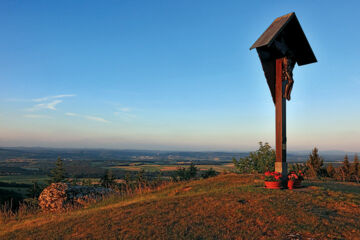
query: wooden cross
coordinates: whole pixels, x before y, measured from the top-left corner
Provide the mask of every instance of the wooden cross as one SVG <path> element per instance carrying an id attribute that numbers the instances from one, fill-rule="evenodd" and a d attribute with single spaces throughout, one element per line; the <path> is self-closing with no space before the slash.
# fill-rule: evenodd
<path id="1" fill-rule="evenodd" d="M 275 19 L 273 22 L 251 47 L 250 50 L 256 48 L 258 53 L 275 106 L 276 118 L 276 152 L 275 171 L 279 172 L 286 176 L 287 172 L 286 154 L 287 150 L 286 125 L 286 100 L 290 100 L 290 96 L 293 84 L 292 71 L 296 62 L 299 66 L 316 62 L 316 58 L 308 42 L 295 13 L 290 13 Z"/>

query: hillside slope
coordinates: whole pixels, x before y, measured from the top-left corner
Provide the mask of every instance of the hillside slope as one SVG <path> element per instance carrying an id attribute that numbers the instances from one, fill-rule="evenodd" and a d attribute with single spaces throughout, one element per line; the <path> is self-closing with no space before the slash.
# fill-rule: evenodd
<path id="1" fill-rule="evenodd" d="M 86 209 L 76 210 L 67 213 L 51 214 L 44 214 L 10 222 L 0 226 L 0 239 L 306 239 L 311 237 L 317 239 L 360 239 L 360 191 L 357 185 L 333 183 L 309 182 L 305 183 L 308 187 L 296 190 L 269 190 L 262 187 L 262 182 L 252 177 L 233 174 L 228 174 L 208 179 L 170 185 L 161 190 L 126 199 L 108 200 Z"/>

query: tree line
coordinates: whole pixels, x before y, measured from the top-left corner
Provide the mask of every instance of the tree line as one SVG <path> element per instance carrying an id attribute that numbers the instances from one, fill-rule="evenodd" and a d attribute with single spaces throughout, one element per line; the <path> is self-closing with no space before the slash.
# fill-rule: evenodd
<path id="1" fill-rule="evenodd" d="M 344 159 L 338 166 L 335 166 L 331 163 L 324 165 L 324 160 L 319 154 L 318 148 L 315 147 L 309 155 L 308 160 L 304 163 L 296 163 L 290 165 L 289 169 L 297 171 L 300 170 L 304 173 L 306 178 L 329 178 L 340 181 L 350 181 L 359 183 L 360 179 L 360 169 L 358 155 L 354 154 L 353 160 L 351 163 L 347 154 Z M 275 164 L 276 155 L 275 150 L 267 143 L 263 144 L 261 141 L 259 144 L 259 149 L 253 152 L 250 152 L 249 156 L 238 159 L 233 158 L 233 162 L 235 167 L 239 173 L 263 173 L 267 171 L 274 171 L 275 169 L 274 162 Z"/>

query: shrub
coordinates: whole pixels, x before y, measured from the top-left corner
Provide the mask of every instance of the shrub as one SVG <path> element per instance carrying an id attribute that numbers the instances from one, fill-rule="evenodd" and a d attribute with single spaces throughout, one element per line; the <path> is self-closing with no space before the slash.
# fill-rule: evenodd
<path id="1" fill-rule="evenodd" d="M 345 155 L 344 160 L 341 167 L 340 166 L 340 170 L 342 181 L 350 181 L 351 177 L 350 170 L 350 163 L 347 155 Z"/>
<path id="2" fill-rule="evenodd" d="M 211 177 L 213 177 L 217 175 L 217 172 L 212 168 L 209 169 L 203 173 L 202 173 L 201 177 L 205 179 Z"/>
<path id="3" fill-rule="evenodd" d="M 290 164 L 289 167 L 289 172 L 298 172 L 296 173 L 300 172 L 305 173 L 307 169 L 307 167 L 305 163 L 292 163 L 294 164 Z"/>
<path id="4" fill-rule="evenodd" d="M 335 169 L 331 163 L 329 164 L 328 164 L 326 169 L 327 173 L 327 174 L 330 178 L 334 178 L 336 173 Z"/>
<path id="5" fill-rule="evenodd" d="M 187 169 L 183 167 L 179 167 L 176 172 L 174 176 L 173 174 L 173 180 L 177 181 L 180 180 L 180 181 L 189 180 L 196 177 L 198 170 L 198 169 L 192 161 L 190 165 Z"/>
<path id="6" fill-rule="evenodd" d="M 263 144 L 262 142 L 259 142 L 259 149 L 254 152 L 250 152 L 249 156 L 242 158 L 240 158 L 238 162 L 235 158 L 233 158 L 233 162 L 235 166 L 240 173 L 263 173 L 267 171 L 274 171 L 274 168 L 276 156 L 275 150 L 271 148 L 271 146 L 267 143 Z"/>
<path id="7" fill-rule="evenodd" d="M 354 160 L 352 164 L 351 165 L 350 170 L 351 180 L 355 181 L 359 183 L 360 173 L 359 162 L 357 154 L 354 155 Z"/>
<path id="8" fill-rule="evenodd" d="M 306 161 L 307 172 L 306 170 L 306 175 L 310 177 L 320 177 L 323 171 L 322 167 L 323 165 L 323 159 L 319 156 L 318 151 L 319 150 L 315 147 L 312 151 L 312 152 L 309 156 L 307 163 Z"/>
<path id="9" fill-rule="evenodd" d="M 108 168 L 105 172 L 104 176 L 100 179 L 100 182 L 103 187 L 108 188 L 112 188 L 116 185 L 115 181 L 115 177 L 113 175 L 111 170 L 109 169 Z"/>

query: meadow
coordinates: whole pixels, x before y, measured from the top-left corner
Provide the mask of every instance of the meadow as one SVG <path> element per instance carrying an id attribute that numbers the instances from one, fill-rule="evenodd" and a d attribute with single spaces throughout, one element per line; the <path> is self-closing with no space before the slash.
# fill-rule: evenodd
<path id="1" fill-rule="evenodd" d="M 185 182 L 171 183 L 153 191 L 126 197 L 113 196 L 85 208 L 66 212 L 54 213 L 37 213 L 21 216 L 8 220 L 0 226 L 0 239 L 6 239 L 308 239 L 360 239 L 360 194 L 358 185 L 351 183 L 312 181 L 303 181 L 304 188 L 293 190 L 279 190 L 265 189 L 260 175 L 242 175 L 230 173 L 207 179 L 189 181 Z"/>

